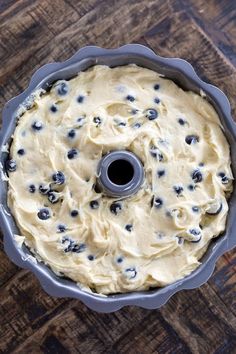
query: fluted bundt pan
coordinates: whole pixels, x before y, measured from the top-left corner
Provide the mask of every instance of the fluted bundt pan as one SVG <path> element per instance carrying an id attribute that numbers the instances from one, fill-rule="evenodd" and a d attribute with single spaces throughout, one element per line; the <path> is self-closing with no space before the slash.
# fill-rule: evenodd
<path id="1" fill-rule="evenodd" d="M 217 112 L 224 128 L 226 137 L 230 145 L 233 175 L 236 175 L 236 125 L 232 119 L 229 102 L 225 95 L 217 88 L 203 81 L 199 78 L 191 65 L 184 60 L 176 58 L 164 58 L 157 55 L 147 47 L 140 45 L 133 44 L 114 49 L 104 49 L 93 46 L 84 47 L 69 59 L 61 63 L 51 63 L 44 66 L 35 72 L 27 89 L 17 97 L 11 99 L 5 106 L 3 112 L 3 123 L 0 137 L 1 157 L 1 187 L 0 191 L 1 205 L 0 214 L 1 226 L 4 237 L 4 244 L 5 250 L 10 259 L 20 267 L 30 269 L 39 280 L 44 290 L 52 296 L 78 298 L 90 308 L 99 312 L 113 312 L 127 305 L 134 305 L 150 309 L 160 308 L 175 293 L 183 289 L 192 289 L 198 287 L 207 281 L 214 269 L 216 261 L 222 254 L 236 246 L 236 191 L 235 187 L 229 203 L 229 211 L 225 233 L 213 240 L 204 256 L 201 260 L 202 264 L 188 276 L 168 286 L 147 291 L 113 295 L 103 296 L 83 291 L 72 281 L 58 277 L 45 265 L 37 260 L 24 245 L 18 245 L 14 237 L 19 233 L 14 220 L 7 205 L 7 183 L 4 179 L 4 166 L 8 155 L 7 147 L 11 142 L 11 136 L 14 131 L 19 113 L 19 107 L 29 107 L 33 98 L 33 92 L 41 88 L 46 89 L 55 81 L 61 79 L 69 79 L 74 76 L 80 71 L 84 70 L 96 64 L 108 65 L 113 67 L 133 63 L 154 70 L 172 80 L 184 89 L 193 91 L 197 93 L 204 93 Z"/>

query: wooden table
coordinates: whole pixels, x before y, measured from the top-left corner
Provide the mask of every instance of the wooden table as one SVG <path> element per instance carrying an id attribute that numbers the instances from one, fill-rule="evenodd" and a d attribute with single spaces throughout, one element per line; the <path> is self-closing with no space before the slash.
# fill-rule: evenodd
<path id="1" fill-rule="evenodd" d="M 18 94 L 26 87 L 33 72 L 44 63 L 65 60 L 81 47 L 90 44 L 111 48 L 127 43 L 144 43 L 161 55 L 169 57 L 181 57 L 190 61 L 203 79 L 216 85 L 227 94 L 231 102 L 234 118 L 236 111 L 236 0 L 153 0 L 149 1 L 128 0 L 85 0 L 81 1 L 67 0 L 0 0 L 0 98 L 1 106 L 12 97 Z M 195 290 L 183 291 L 177 294 L 164 306 L 159 310 L 150 311 L 134 307 L 128 307 L 112 314 L 98 314 L 88 309 L 79 301 L 67 299 L 58 299 L 48 296 L 41 288 L 36 278 L 26 270 L 21 270 L 11 263 L 4 253 L 1 236 L 0 245 L 0 352 L 35 353 L 162 353 L 236 353 L 236 258 L 235 251 L 231 251 L 219 259 L 214 273 L 208 283 Z"/>

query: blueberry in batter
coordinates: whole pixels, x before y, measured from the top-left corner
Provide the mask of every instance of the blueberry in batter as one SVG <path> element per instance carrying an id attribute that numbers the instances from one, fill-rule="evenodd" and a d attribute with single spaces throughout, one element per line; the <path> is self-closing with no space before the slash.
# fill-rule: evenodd
<path id="1" fill-rule="evenodd" d="M 6 167 L 7 171 L 12 172 L 16 171 L 17 165 L 15 160 L 11 159 L 9 160 L 7 160 L 6 163 Z"/>
<path id="2" fill-rule="evenodd" d="M 152 108 L 150 108 L 146 110 L 146 115 L 145 113 L 146 118 L 148 118 L 151 122 L 151 120 L 155 120 L 158 116 L 158 112 L 154 109 Z"/>
<path id="3" fill-rule="evenodd" d="M 44 220 L 46 220 L 50 218 L 50 213 L 48 209 L 44 208 L 40 210 L 39 209 L 38 215 L 37 213 L 39 219 Z"/>

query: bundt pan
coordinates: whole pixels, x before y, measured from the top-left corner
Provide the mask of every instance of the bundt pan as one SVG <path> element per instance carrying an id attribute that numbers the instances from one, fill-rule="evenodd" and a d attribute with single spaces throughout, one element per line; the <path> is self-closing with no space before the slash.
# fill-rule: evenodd
<path id="1" fill-rule="evenodd" d="M 94 46 L 84 47 L 69 59 L 61 63 L 57 62 L 48 64 L 36 71 L 31 80 L 28 88 L 18 96 L 10 100 L 5 106 L 3 112 L 3 124 L 0 137 L 1 157 L 1 168 L 2 170 L 8 155 L 6 148 L 7 144 L 11 143 L 11 136 L 15 128 L 19 105 L 29 106 L 29 98 L 34 91 L 40 88 L 47 89 L 55 81 L 59 79 L 69 79 L 74 76 L 80 71 L 84 70 L 96 64 L 108 65 L 113 67 L 133 63 L 153 70 L 171 79 L 184 89 L 204 94 L 215 108 L 219 115 L 231 148 L 232 169 L 236 177 L 236 125 L 232 119 L 229 101 L 219 89 L 203 81 L 199 78 L 191 65 L 184 60 L 175 58 L 164 58 L 157 55 L 150 49 L 141 45 L 133 44 L 114 49 L 104 49 Z M 29 269 L 35 274 L 45 291 L 52 296 L 76 298 L 80 300 L 93 310 L 100 312 L 112 312 L 128 305 L 134 305 L 149 309 L 160 308 L 175 293 L 181 290 L 197 288 L 208 280 L 214 269 L 217 259 L 227 251 L 236 246 L 236 187 L 229 202 L 229 211 L 226 230 L 221 236 L 212 241 L 205 255 L 201 260 L 202 264 L 188 276 L 166 287 L 153 289 L 149 291 L 136 292 L 103 296 L 83 291 L 72 281 L 58 277 L 46 266 L 35 259 L 35 258 L 25 246 L 20 247 L 13 236 L 20 233 L 7 206 L 7 183 L 4 179 L 3 171 L 1 171 L 0 192 L 0 220 L 2 231 L 4 235 L 4 245 L 5 251 L 11 260 L 20 267 Z"/>

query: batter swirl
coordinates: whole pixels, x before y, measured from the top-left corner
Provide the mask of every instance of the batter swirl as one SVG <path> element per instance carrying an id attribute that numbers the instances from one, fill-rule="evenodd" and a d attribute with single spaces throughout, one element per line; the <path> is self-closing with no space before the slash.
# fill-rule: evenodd
<path id="1" fill-rule="evenodd" d="M 203 97 L 192 92 L 185 92 L 173 82 L 162 77 L 153 71 L 133 65 L 112 68 L 97 65 L 68 81 L 63 80 L 56 82 L 50 91 L 35 99 L 34 106 L 22 115 L 15 130 L 10 150 L 10 158 L 6 165 L 9 177 L 8 204 L 14 216 L 24 241 L 36 256 L 48 265 L 59 275 L 69 277 L 85 289 L 104 294 L 142 290 L 169 284 L 187 275 L 197 267 L 212 238 L 217 236 L 224 231 L 228 209 L 227 199 L 232 191 L 232 178 L 229 147 L 223 133 L 217 113 Z M 144 184 L 136 194 L 122 200 L 107 197 L 96 187 L 97 167 L 102 155 L 114 150 L 127 150 L 133 152 L 143 163 L 145 174 Z"/>

